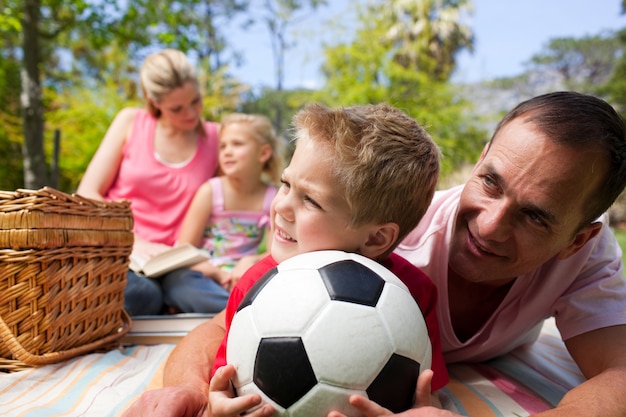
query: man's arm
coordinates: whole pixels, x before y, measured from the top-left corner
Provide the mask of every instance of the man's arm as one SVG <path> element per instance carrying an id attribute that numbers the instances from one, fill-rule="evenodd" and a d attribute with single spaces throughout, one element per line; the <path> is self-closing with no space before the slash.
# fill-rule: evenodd
<path id="1" fill-rule="evenodd" d="M 569 417 L 582 416 L 589 417 L 596 416 L 600 417 L 626 416 L 626 402 L 623 397 L 626 392 L 626 325 L 619 325 L 600 329 L 586 333 L 565 341 L 567 348 L 587 380 L 567 393 L 555 409 L 539 414 L 543 417 L 551 417 L 564 416 Z"/>
<path id="2" fill-rule="evenodd" d="M 225 330 L 224 310 L 210 320 L 198 326 L 181 339 L 169 356 L 164 369 L 163 386 L 189 386 L 201 389 L 204 395 L 208 395 L 209 377 L 212 369 L 214 358 L 224 336 Z"/>
<path id="3" fill-rule="evenodd" d="M 556 408 L 534 415 L 536 417 L 621 417 L 626 416 L 626 402 L 623 397 L 626 390 L 626 325 L 619 325 L 605 328 L 589 332 L 570 339 L 565 342 L 570 353 L 588 380 L 568 392 L 563 398 Z M 446 410 L 442 410 L 432 407 L 424 407 L 397 414 L 397 417 L 440 417 L 459 416 Z M 380 413 L 368 414 L 368 409 L 364 400 L 361 410 L 366 415 L 379 415 Z M 333 417 L 342 415 L 338 413 L 331 413 Z"/>
<path id="4" fill-rule="evenodd" d="M 124 412 L 123 417 L 138 417 L 142 416 L 161 417 L 205 417 L 211 415 L 208 406 L 208 397 L 209 379 L 215 355 L 225 333 L 224 311 L 212 319 L 200 325 L 190 332 L 181 340 L 170 354 L 165 365 L 162 389 L 147 391 Z"/>

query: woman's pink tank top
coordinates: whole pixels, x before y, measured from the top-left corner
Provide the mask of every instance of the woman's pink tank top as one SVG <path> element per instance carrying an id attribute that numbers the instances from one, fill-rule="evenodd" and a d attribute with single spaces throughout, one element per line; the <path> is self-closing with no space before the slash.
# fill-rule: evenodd
<path id="1" fill-rule="evenodd" d="M 190 161 L 183 166 L 177 167 L 164 164 L 156 159 L 154 145 L 155 130 L 157 119 L 144 110 L 139 110 L 134 120 L 130 135 L 123 148 L 123 156 L 117 176 L 105 197 L 109 200 L 130 200 L 134 220 L 134 232 L 139 236 L 149 241 L 166 244 L 171 246 L 175 244 L 183 220 L 189 205 L 200 185 L 213 176 L 217 166 L 218 140 L 217 124 L 210 122 L 205 123 L 206 136 L 199 138 L 195 154 Z"/>

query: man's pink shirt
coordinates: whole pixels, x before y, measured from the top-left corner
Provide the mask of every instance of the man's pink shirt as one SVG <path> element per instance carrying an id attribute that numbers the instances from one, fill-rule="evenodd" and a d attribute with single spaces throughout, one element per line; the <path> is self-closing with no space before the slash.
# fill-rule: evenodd
<path id="1" fill-rule="evenodd" d="M 505 298 L 494 314 L 475 336 L 462 343 L 457 338 L 451 324 L 447 285 L 448 265 L 448 250 L 462 187 L 458 186 L 449 190 L 437 192 L 431 206 L 418 226 L 395 251 L 425 272 L 434 282 L 438 289 L 438 314 L 444 354 L 447 362 L 472 361 L 483 361 L 503 354 L 522 344 L 536 340 L 544 319 L 554 316 L 561 335 L 564 340 L 595 329 L 626 323 L 626 286 L 621 258 L 621 250 L 607 223 L 607 214 L 598 220 L 604 224 L 601 232 L 574 255 L 564 260 L 551 259 L 539 268 L 518 277 Z"/>

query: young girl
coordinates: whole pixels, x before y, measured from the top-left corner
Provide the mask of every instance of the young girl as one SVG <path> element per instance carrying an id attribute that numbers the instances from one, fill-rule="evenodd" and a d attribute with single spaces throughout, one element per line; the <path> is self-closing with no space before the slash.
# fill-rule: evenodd
<path id="1" fill-rule="evenodd" d="M 190 280 L 207 277 L 212 279 L 223 288 L 214 288 L 212 296 L 223 295 L 225 304 L 231 285 L 229 272 L 242 257 L 257 257 L 266 230 L 269 226 L 269 212 L 270 204 L 277 190 L 272 184 L 278 183 L 280 168 L 279 156 L 276 150 L 278 141 L 270 122 L 265 116 L 234 113 L 222 120 L 219 141 L 219 166 L 221 175 L 205 182 L 198 190 L 185 217 L 178 240 L 178 244 L 189 243 L 211 252 L 212 258 L 174 275 L 178 278 Z M 187 305 L 170 306 L 188 312 L 196 312 L 192 296 Z M 197 297 L 207 297 L 202 293 L 198 293 Z"/>

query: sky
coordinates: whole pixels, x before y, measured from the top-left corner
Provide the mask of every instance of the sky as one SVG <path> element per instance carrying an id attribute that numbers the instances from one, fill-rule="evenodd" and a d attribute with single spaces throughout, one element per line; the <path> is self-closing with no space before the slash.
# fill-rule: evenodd
<path id="1" fill-rule="evenodd" d="M 550 39 L 558 37 L 580 37 L 599 34 L 606 30 L 618 30 L 626 27 L 626 15 L 621 15 L 621 0 L 473 0 L 475 13 L 467 20 L 475 35 L 475 50 L 473 54 L 462 52 L 458 57 L 458 68 L 452 79 L 458 82 L 472 82 L 500 77 L 520 75 L 524 70 L 524 64 L 534 55 L 540 52 Z M 328 0 L 329 5 L 299 22 L 292 33 L 297 36 L 297 45 L 287 51 L 284 88 L 308 87 L 315 88 L 324 84 L 320 69 L 323 58 L 321 45 L 349 39 L 349 35 L 328 23 L 329 19 L 353 28 L 353 17 L 349 8 L 350 0 Z M 231 68 L 231 72 L 241 81 L 254 87 L 267 86 L 273 87 L 276 83 L 270 40 L 267 29 L 259 24 L 244 31 L 237 29 L 233 23 L 229 40 L 245 58 L 244 65 Z"/>

